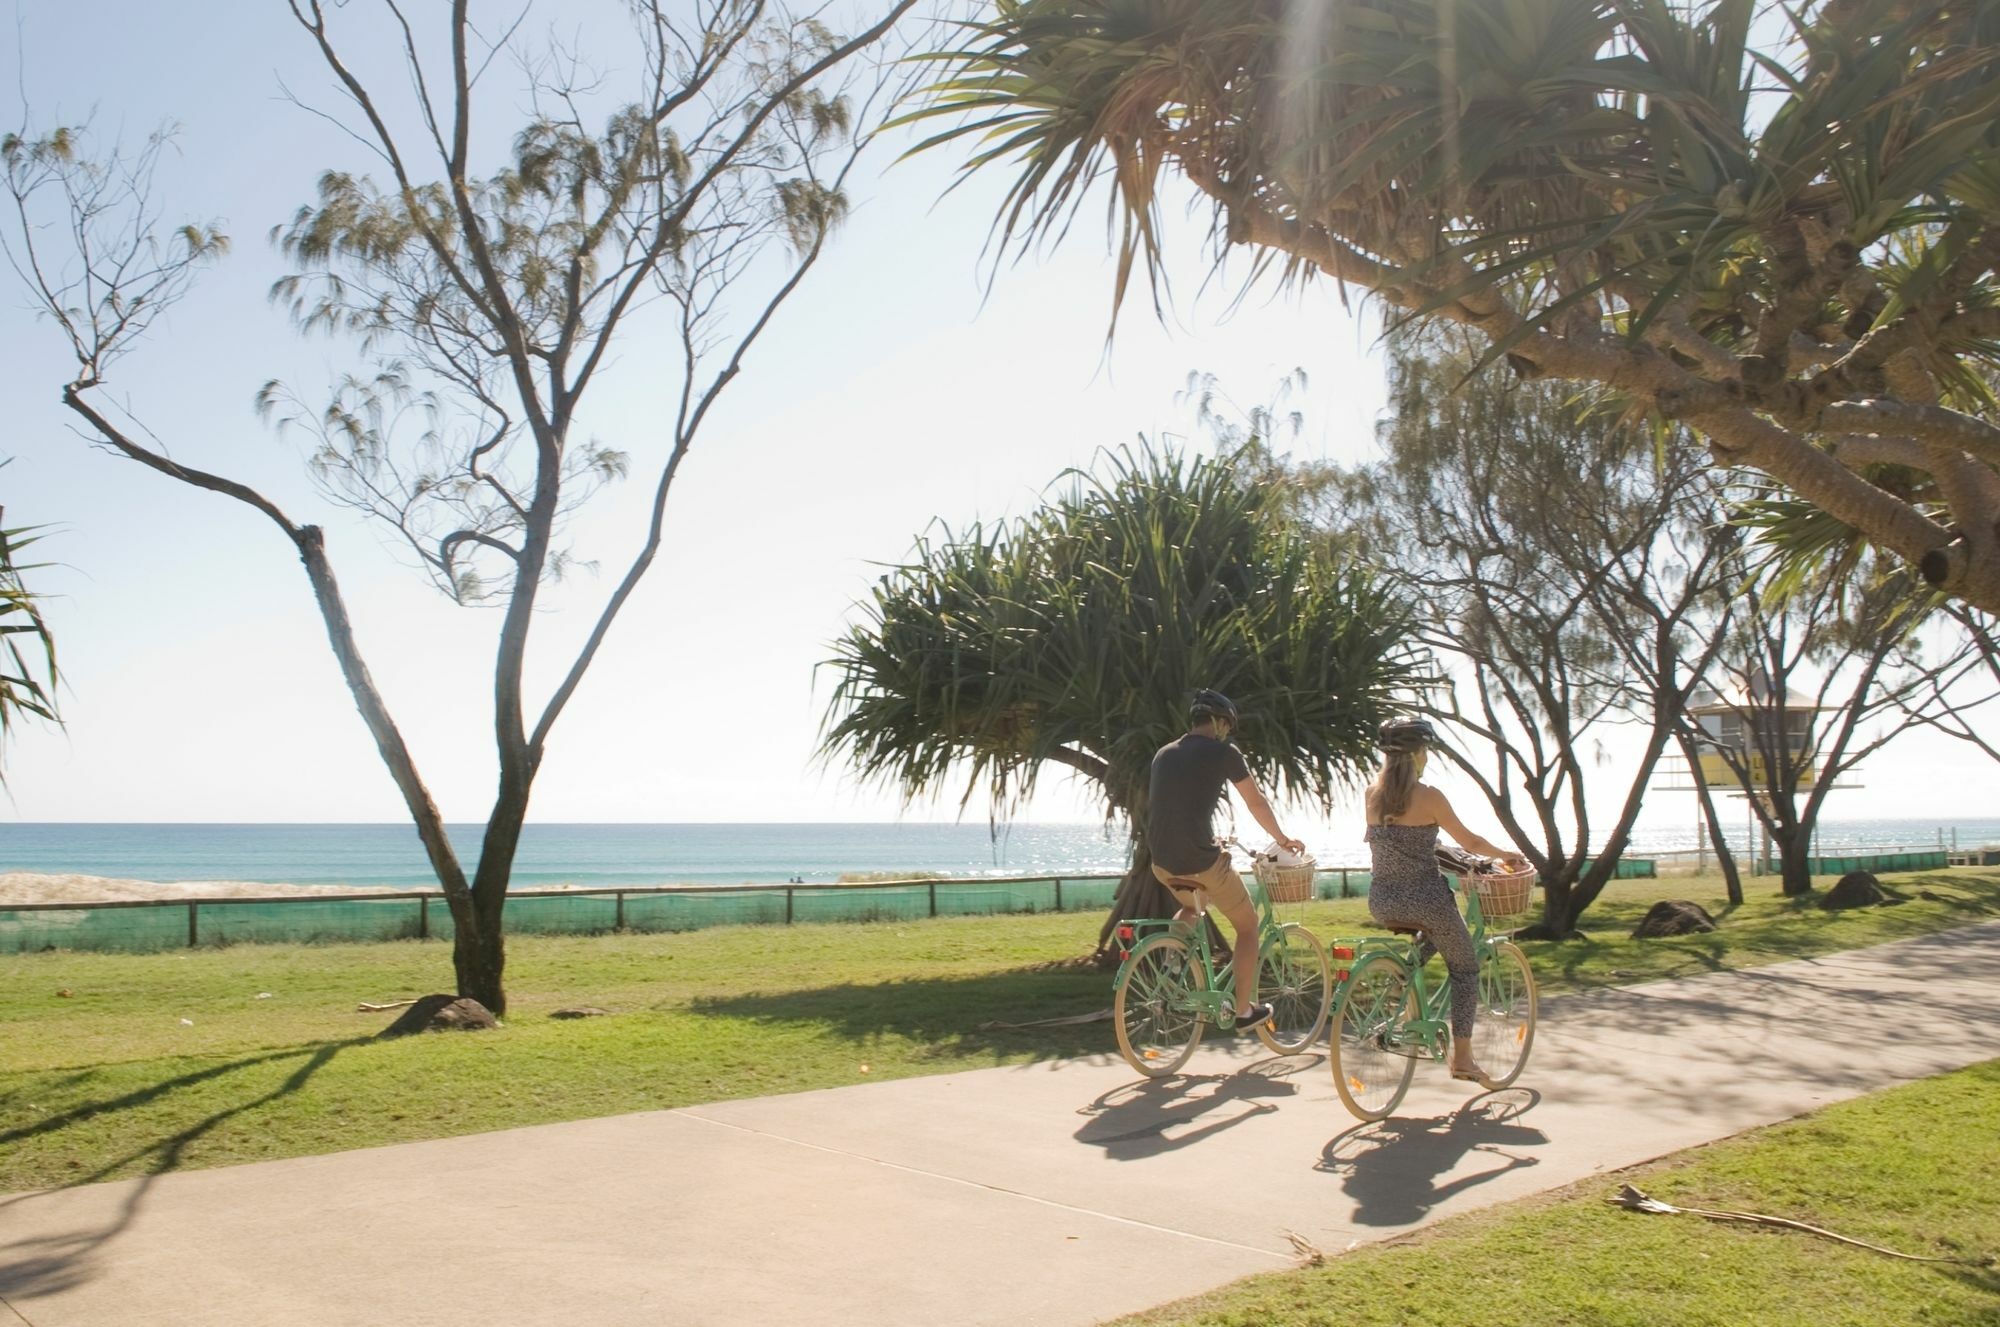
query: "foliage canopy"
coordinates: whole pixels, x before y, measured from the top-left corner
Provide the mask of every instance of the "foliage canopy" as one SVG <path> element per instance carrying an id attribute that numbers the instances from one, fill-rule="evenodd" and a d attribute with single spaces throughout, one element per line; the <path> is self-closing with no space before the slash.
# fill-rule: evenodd
<path id="1" fill-rule="evenodd" d="M 1051 762 L 1082 773 L 1101 789 L 1107 813 L 1131 816 L 1136 838 L 1143 828 L 1149 765 L 1157 749 L 1186 728 L 1188 699 L 1199 686 L 1223 690 L 1244 710 L 1240 745 L 1261 785 L 1326 804 L 1364 769 L 1373 751 L 1375 729 L 1413 678 L 1409 605 L 1380 580 L 1288 518 L 1290 499 L 1283 486 L 1257 482 L 1236 463 L 1171 450 L 1109 452 L 1095 473 L 1080 473 L 1043 508 L 1010 524 L 940 533 L 919 543 L 914 560 L 885 574 L 828 663 L 839 673 L 827 717 L 823 750 L 912 797 L 939 791 L 964 770 L 966 802 L 984 792 L 998 815 L 1032 791 L 1040 769 Z"/>
<path id="2" fill-rule="evenodd" d="M 1014 173 L 996 224 L 1004 241 L 1059 234 L 1096 181 L 1112 184 L 1121 300 L 1140 261 L 1156 276 L 1164 179 L 1177 172 L 1212 204 L 1217 258 L 1239 245 L 1294 277 L 1325 275 L 1383 301 L 1397 317 L 1463 324 L 1519 374 L 1587 384 L 1626 410 L 1697 429 L 1720 462 L 1758 469 L 1809 503 L 1809 519 L 1787 532 L 1812 550 L 1861 537 L 1919 567 L 1932 584 L 1991 613 L 2000 609 L 2000 433 L 1991 385 L 2000 343 L 2000 5 L 1929 0 L 1489 0 L 995 0 L 988 20 L 971 28 L 914 118 L 960 117 L 926 144 L 970 139 L 969 169 L 1005 167 Z"/>

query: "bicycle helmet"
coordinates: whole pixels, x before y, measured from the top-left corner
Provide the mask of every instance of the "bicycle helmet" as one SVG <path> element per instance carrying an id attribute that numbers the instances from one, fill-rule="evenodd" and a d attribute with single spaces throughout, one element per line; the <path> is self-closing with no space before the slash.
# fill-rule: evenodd
<path id="1" fill-rule="evenodd" d="M 1378 745 L 1390 752 L 1417 752 L 1435 746 L 1439 740 L 1435 728 L 1428 720 L 1416 718 L 1386 720 L 1378 729 Z"/>
<path id="2" fill-rule="evenodd" d="M 1233 726 L 1240 726 L 1240 717 L 1236 706 L 1228 697 L 1217 691 L 1209 689 L 1200 689 L 1194 693 L 1189 712 L 1191 722 L 1197 722 L 1212 718 L 1221 718 Z"/>

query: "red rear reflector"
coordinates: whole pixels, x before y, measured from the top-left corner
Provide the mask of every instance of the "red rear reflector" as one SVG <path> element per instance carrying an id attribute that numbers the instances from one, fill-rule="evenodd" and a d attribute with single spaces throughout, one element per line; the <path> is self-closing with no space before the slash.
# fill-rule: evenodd
<path id="1" fill-rule="evenodd" d="M 1353 948 L 1337 946 L 1330 951 L 1333 958 L 1340 959 L 1347 959 L 1351 960 L 1354 956 Z"/>
<path id="2" fill-rule="evenodd" d="M 1120 954 L 1120 962 L 1129 961 L 1131 954 L 1130 949 L 1121 949 Z"/>
<path id="3" fill-rule="evenodd" d="M 1117 934 L 1120 939 L 1129 941 L 1133 939 L 1135 935 L 1134 927 L 1128 925 L 1120 925 L 1117 929 Z"/>
<path id="4" fill-rule="evenodd" d="M 1343 968 L 1336 971 L 1335 976 L 1337 981 L 1344 982 L 1350 978 L 1350 970 Z"/>

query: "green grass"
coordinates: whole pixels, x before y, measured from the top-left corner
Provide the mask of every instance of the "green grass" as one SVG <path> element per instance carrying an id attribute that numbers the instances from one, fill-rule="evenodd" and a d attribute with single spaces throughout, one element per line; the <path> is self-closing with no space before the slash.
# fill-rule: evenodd
<path id="1" fill-rule="evenodd" d="M 1907 1253 L 1962 1258 L 2000 1254 L 2000 1060 L 1965 1070 L 1870 1095 L 1640 1168 L 1438 1224 L 1404 1240 L 1332 1258 L 1323 1267 L 1259 1276 L 1121 1321 L 1127 1327 L 1461 1327 L 1467 1324 L 1575 1324 L 1579 1327 L 1894 1327 L 2000 1323 L 2000 1269 L 1904 1263 L 1798 1233 L 1710 1223 L 1690 1216 L 1641 1215 L 1605 1203 L 1624 1180 L 1676 1206 L 1759 1212 L 1795 1219 Z"/>
<path id="2" fill-rule="evenodd" d="M 355 1013 L 355 1004 L 428 993 L 449 980 L 448 950 L 439 943 L 244 947 L 134 956 L 50 953 L 0 958 L 0 1192 L 271 1158 L 1044 1058 L 1109 1052 L 1114 1040 L 1108 1024 L 1018 1030 L 985 1026 L 1072 1014 L 1108 1004 L 1108 975 L 1070 961 L 1092 947 L 1099 916 L 1072 914 L 569 938 L 519 937 L 510 942 L 508 1026 L 496 1033 L 372 1041 L 394 1015 Z M 1825 953 L 2000 916 L 2000 871 L 1955 871 L 1897 878 L 1896 885 L 1937 896 L 1861 913 L 1828 914 L 1777 899 L 1768 880 L 1710 936 L 1638 943 L 1623 936 L 1656 897 L 1689 897 L 1722 913 L 1717 883 L 1699 878 L 1621 883 L 1585 920 L 1587 940 L 1530 947 L 1538 975 L 1551 992 Z M 1327 937 L 1366 929 L 1365 904 L 1353 901 L 1289 908 Z M 611 1018 L 556 1022 L 547 1014 L 570 1003 L 609 1008 Z"/>

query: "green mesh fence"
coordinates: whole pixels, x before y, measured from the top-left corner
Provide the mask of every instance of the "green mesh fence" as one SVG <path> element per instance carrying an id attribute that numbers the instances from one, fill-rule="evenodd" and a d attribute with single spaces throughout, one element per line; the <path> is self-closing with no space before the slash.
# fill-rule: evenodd
<path id="1" fill-rule="evenodd" d="M 1056 910 L 1058 883 L 1052 880 L 1033 880 L 957 886 L 937 891 L 937 915 L 970 915 L 1048 912 Z"/>
<path id="2" fill-rule="evenodd" d="M 0 953 L 33 952 L 50 949 L 127 952 L 144 952 L 187 947 L 189 940 L 188 909 L 179 903 L 156 906 L 120 908 L 0 909 Z"/>
<path id="3" fill-rule="evenodd" d="M 197 905 L 196 942 L 203 946 L 248 943 L 310 943 L 376 941 L 418 938 L 422 925 L 422 905 L 418 899 L 352 900 L 314 896 L 294 902 L 263 902 L 204 901 Z M 440 899 L 430 905 L 431 920 L 449 916 Z"/>
<path id="4" fill-rule="evenodd" d="M 1811 874 L 1842 875 L 1852 871 L 1882 872 L 1941 869 L 1947 866 L 1948 853 L 1944 850 L 1813 857 L 1807 859 L 1807 869 Z M 1776 870 L 1775 862 L 1767 864 L 1766 869 Z"/>
<path id="5" fill-rule="evenodd" d="M 1123 877 L 1090 877 L 1086 878 L 1065 878 L 1060 882 L 1062 892 L 1061 907 L 1063 911 L 1097 911 L 1109 909 Z"/>
<path id="6" fill-rule="evenodd" d="M 692 891 L 681 893 L 628 893 L 625 897 L 625 925 L 628 930 L 655 932 L 694 930 L 718 926 L 757 924 L 782 924 L 788 920 L 787 891 L 781 888 L 769 891 Z"/>
<path id="7" fill-rule="evenodd" d="M 1095 911 L 1110 907 L 1121 877 L 1101 876 L 831 886 L 528 893 L 509 896 L 504 919 L 509 934 L 595 934 L 621 930 L 663 933 L 730 925 L 909 920 L 928 917 Z M 0 906 L 0 954 L 50 949 L 137 952 L 246 943 L 321 943 L 453 938 L 449 908 L 440 896 L 411 894 L 357 898 L 311 895 L 290 899 L 164 901 L 108 905 Z M 1321 882 L 1322 897 L 1340 897 L 1338 875 Z M 1365 873 L 1348 873 L 1361 886 L 1348 892 L 1365 892 Z"/>
<path id="8" fill-rule="evenodd" d="M 809 923 L 822 922 L 885 921 L 921 918 L 931 915 L 931 885 L 924 882 L 904 885 L 886 885 L 856 886 L 794 891 L 793 921 Z"/>
<path id="9" fill-rule="evenodd" d="M 1366 869 L 1339 868 L 1319 872 L 1315 884 L 1315 896 L 1320 899 L 1332 899 L 1362 897 L 1367 895 L 1372 874 Z"/>
<path id="10" fill-rule="evenodd" d="M 504 912 L 503 921 L 507 933 L 526 935 L 583 934 L 604 933 L 617 929 L 619 910 L 617 897 L 610 895 L 530 895 L 510 898 Z"/>

